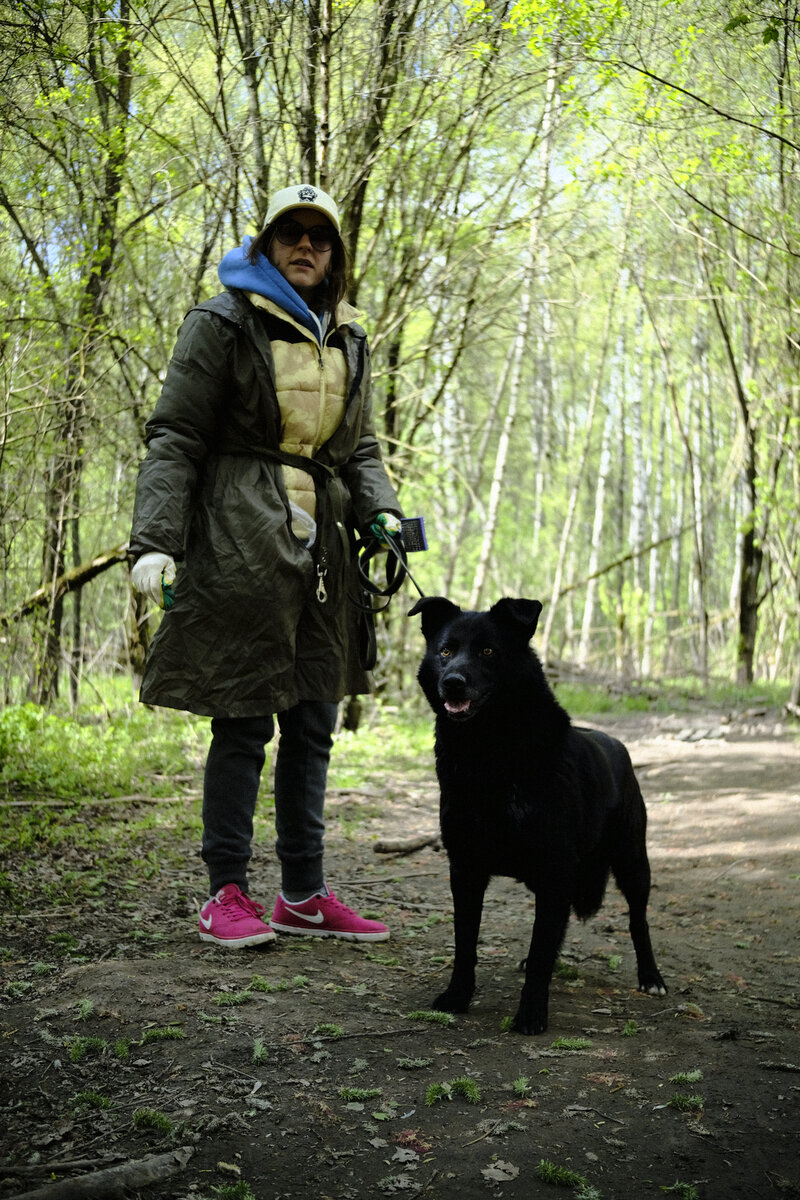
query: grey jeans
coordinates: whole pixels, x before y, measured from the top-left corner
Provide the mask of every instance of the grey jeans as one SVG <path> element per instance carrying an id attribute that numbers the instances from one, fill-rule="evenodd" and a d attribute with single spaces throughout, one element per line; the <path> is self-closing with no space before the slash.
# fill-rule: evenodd
<path id="1" fill-rule="evenodd" d="M 320 701 L 304 701 L 277 716 L 280 731 L 275 770 L 276 850 L 281 866 L 283 892 L 310 894 L 323 886 L 324 801 L 333 730 L 337 716 L 338 704 Z M 248 891 L 247 867 L 251 856 L 254 814 L 265 756 L 265 747 L 274 735 L 275 725 L 273 716 L 246 718 L 213 718 L 211 723 L 212 739 L 206 764 L 204 783 L 202 856 L 208 868 L 211 895 L 228 883 L 236 883 L 244 893 Z"/>

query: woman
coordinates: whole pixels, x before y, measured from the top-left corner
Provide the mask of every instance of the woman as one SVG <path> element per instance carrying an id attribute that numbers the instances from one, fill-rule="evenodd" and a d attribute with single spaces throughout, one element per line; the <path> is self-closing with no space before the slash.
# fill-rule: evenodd
<path id="1" fill-rule="evenodd" d="M 399 530 L 400 505 L 382 463 L 371 414 L 369 353 L 365 334 L 346 301 L 346 260 L 336 202 L 319 188 L 304 184 L 284 188 L 271 198 L 262 233 L 225 256 L 218 271 L 226 291 L 190 311 L 180 331 L 158 404 L 146 427 L 147 454 L 140 467 L 130 543 L 133 586 L 166 610 L 147 657 L 141 701 L 211 716 L 212 737 L 204 777 L 202 854 L 209 870 L 210 896 L 199 914 L 200 938 L 229 948 L 264 943 L 280 932 L 375 941 L 389 938 L 387 926 L 361 917 L 328 891 L 323 872 L 324 794 L 338 700 L 371 687 L 357 660 L 356 611 L 347 598 L 354 583 L 349 545 L 352 529 Z M 258 787 L 276 714 L 280 730 L 275 773 L 276 844 L 282 883 L 269 926 L 261 919 L 266 909 L 249 897 L 247 873 Z"/>

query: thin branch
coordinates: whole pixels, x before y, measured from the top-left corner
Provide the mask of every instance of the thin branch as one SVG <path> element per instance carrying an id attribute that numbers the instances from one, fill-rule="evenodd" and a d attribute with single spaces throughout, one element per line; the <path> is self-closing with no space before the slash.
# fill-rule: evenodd
<path id="1" fill-rule="evenodd" d="M 688 89 L 676 83 L 664 78 L 642 66 L 638 66 L 622 58 L 617 58 L 611 61 L 640 74 L 693 100 L 722 119 L 750 128 L 795 150 L 800 152 L 800 145 L 781 134 L 716 107 L 714 104 Z M 596 59 L 589 60 L 607 66 L 609 62 Z"/>

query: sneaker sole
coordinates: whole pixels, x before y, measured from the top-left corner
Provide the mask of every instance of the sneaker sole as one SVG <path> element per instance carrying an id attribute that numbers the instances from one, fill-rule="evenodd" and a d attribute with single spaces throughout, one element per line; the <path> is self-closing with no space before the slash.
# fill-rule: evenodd
<path id="1" fill-rule="evenodd" d="M 272 929 L 278 933 L 307 937 L 331 937 L 349 941 L 365 941 L 373 942 L 390 940 L 390 931 L 386 931 L 374 933 L 358 933 L 325 929 L 311 928 L 283 925 L 274 922 L 270 922 Z"/>
<path id="2" fill-rule="evenodd" d="M 203 932 L 199 933 L 200 940 L 227 948 L 240 948 L 272 942 L 276 940 L 276 934 L 271 930 L 267 930 L 263 933 L 240 938 L 221 938 L 209 933 Z"/>

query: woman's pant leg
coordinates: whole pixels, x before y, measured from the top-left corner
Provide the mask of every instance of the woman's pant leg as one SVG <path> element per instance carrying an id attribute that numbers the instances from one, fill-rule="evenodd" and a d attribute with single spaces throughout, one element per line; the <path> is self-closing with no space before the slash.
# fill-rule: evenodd
<path id="1" fill-rule="evenodd" d="M 303 701 L 279 715 L 280 737 L 276 759 L 275 786 L 277 854 L 280 861 L 283 893 L 309 894 L 321 889 L 324 883 L 323 855 L 324 827 L 323 811 L 330 753 L 338 710 L 338 704 L 319 701 Z"/>
<path id="2" fill-rule="evenodd" d="M 203 803 L 203 827 L 202 856 L 208 867 L 211 895 L 215 894 L 225 884 L 236 883 L 244 893 L 248 890 L 247 868 L 251 855 L 254 813 L 265 756 L 265 746 L 274 734 L 274 722 L 271 716 L 250 718 L 213 718 L 211 724 L 212 738 L 205 769 Z"/>

